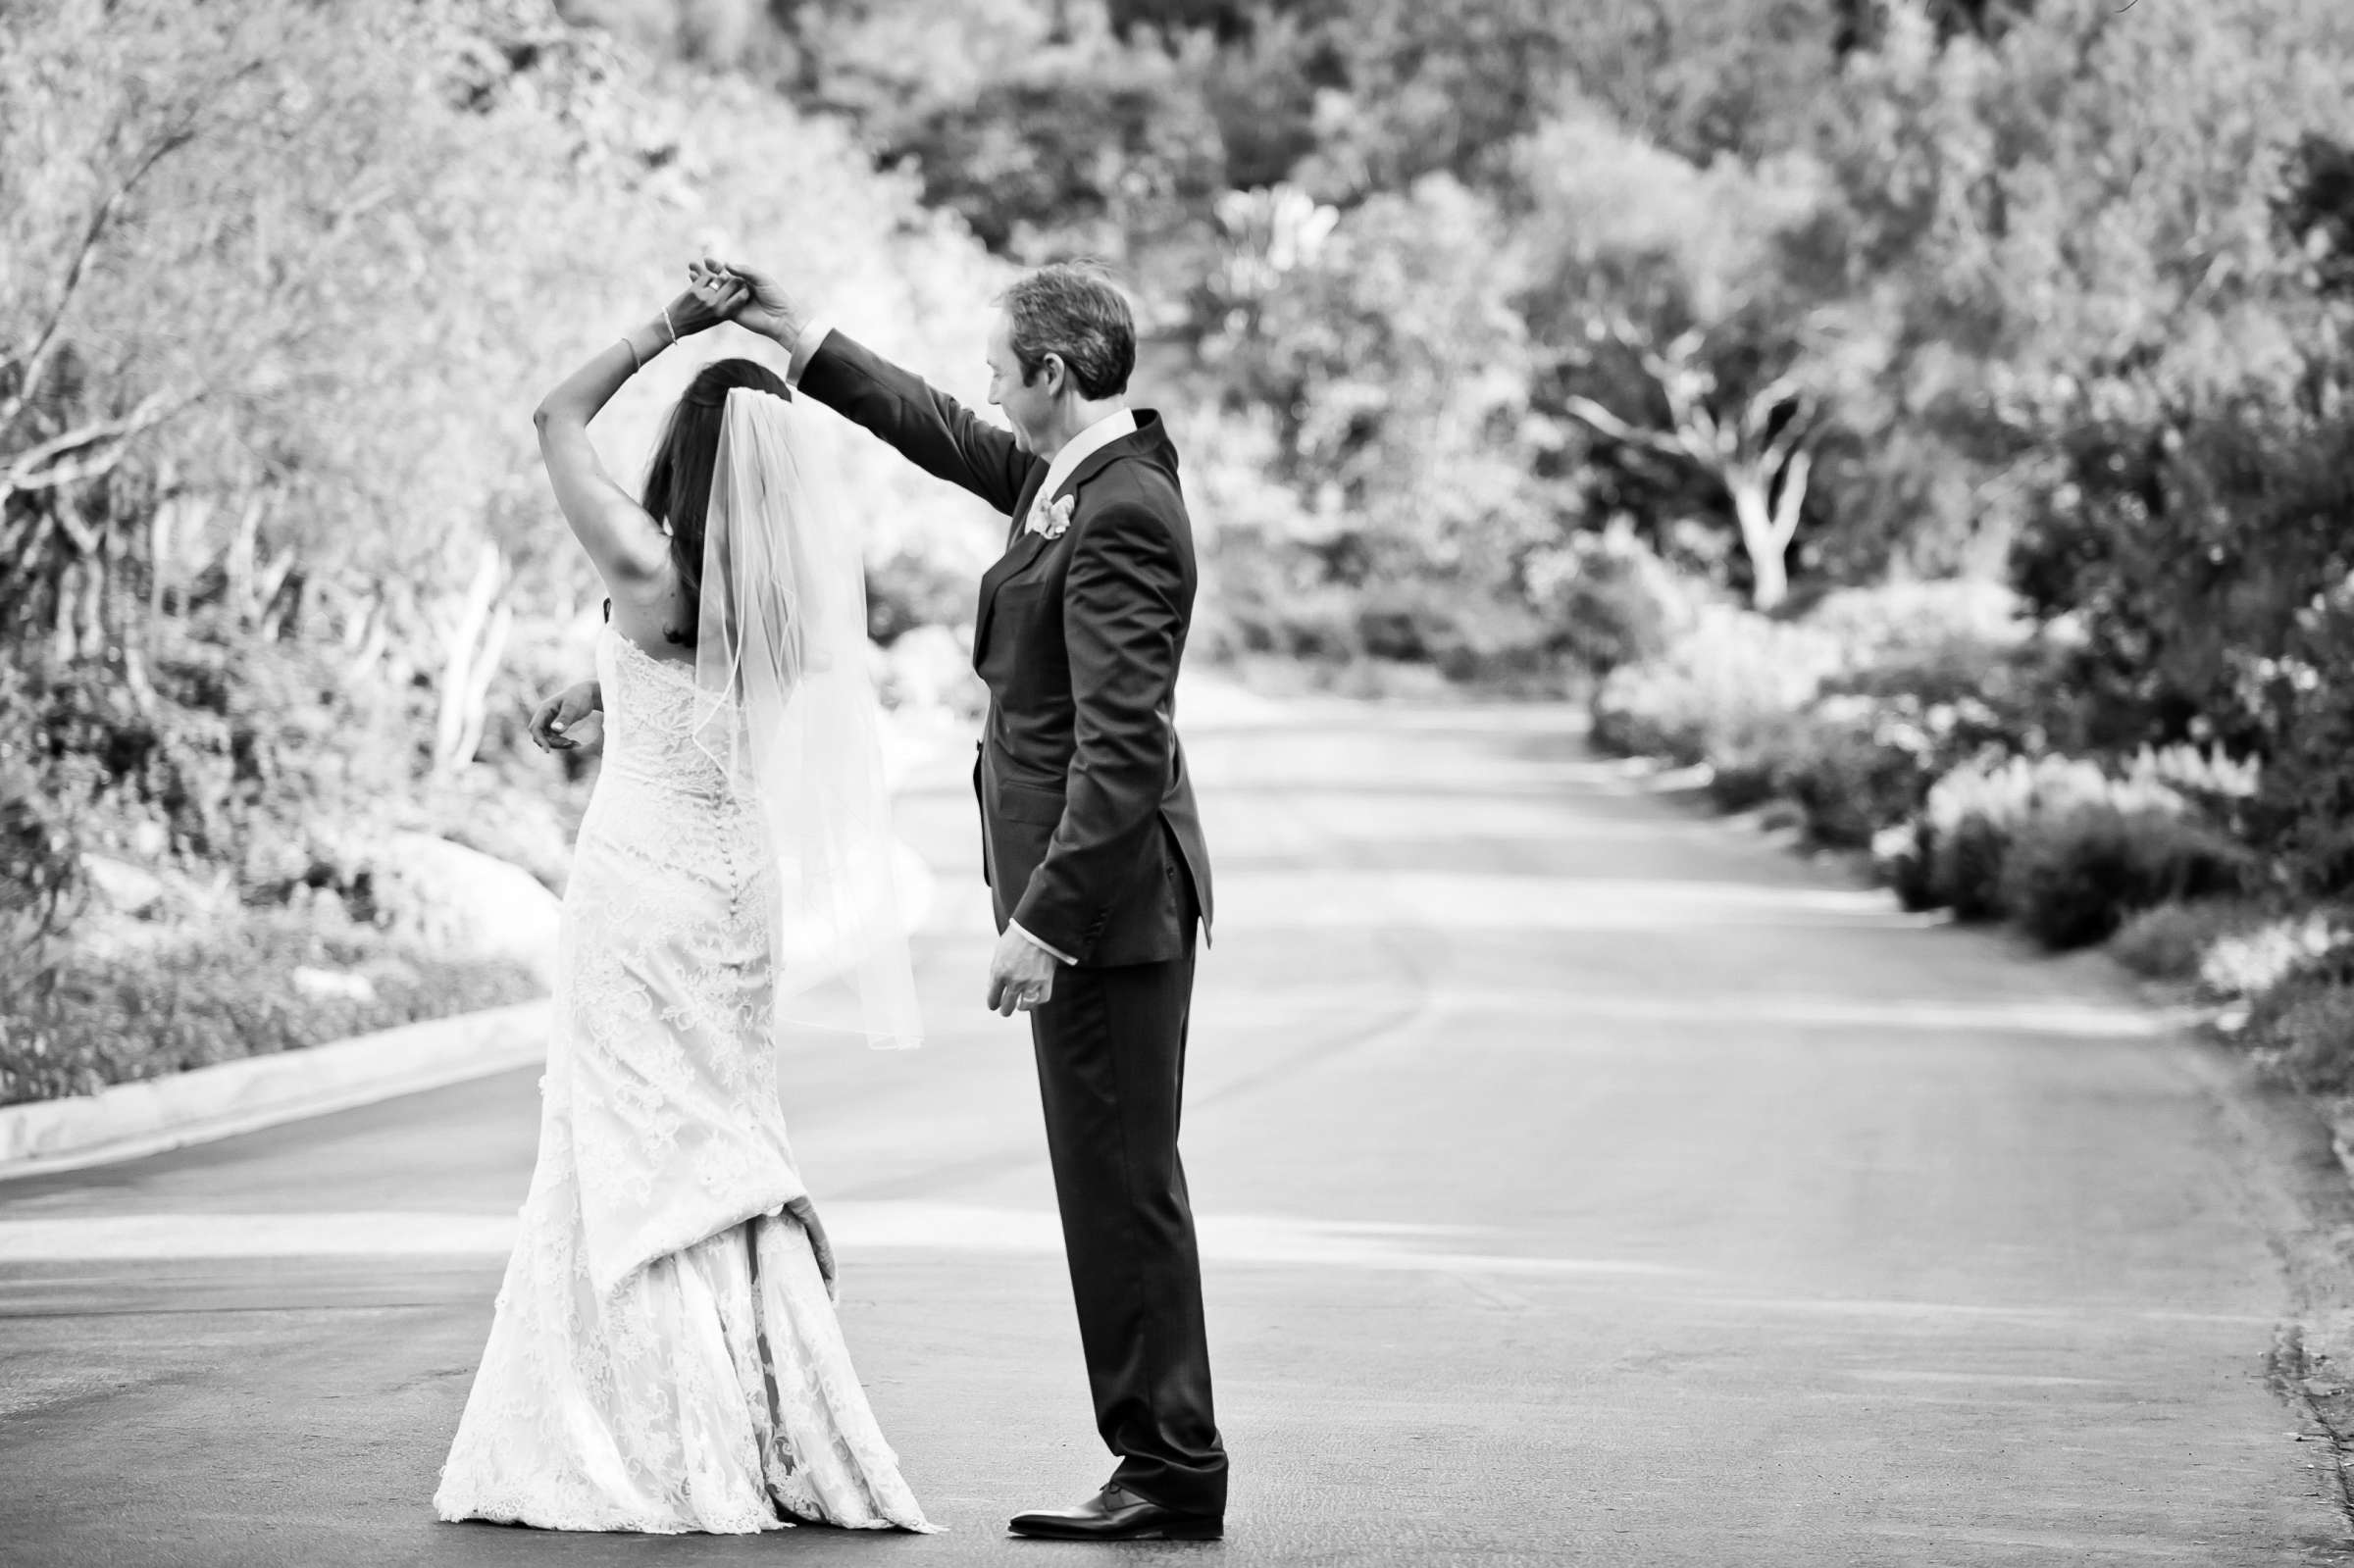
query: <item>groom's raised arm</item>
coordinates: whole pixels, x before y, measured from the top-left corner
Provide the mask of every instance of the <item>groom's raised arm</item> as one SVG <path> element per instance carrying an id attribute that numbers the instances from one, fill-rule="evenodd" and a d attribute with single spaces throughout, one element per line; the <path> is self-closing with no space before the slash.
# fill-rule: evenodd
<path id="1" fill-rule="evenodd" d="M 1000 513 L 1010 514 L 1037 460 L 1020 449 L 1011 433 L 984 420 L 952 398 L 824 323 L 813 321 L 803 328 L 793 349 L 788 379 L 796 389 L 877 435 L 929 474 L 974 492 Z"/>

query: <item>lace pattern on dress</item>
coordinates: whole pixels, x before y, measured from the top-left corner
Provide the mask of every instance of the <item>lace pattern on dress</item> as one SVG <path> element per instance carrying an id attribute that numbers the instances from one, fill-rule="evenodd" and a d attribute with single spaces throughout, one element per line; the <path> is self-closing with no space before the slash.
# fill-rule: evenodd
<path id="1" fill-rule="evenodd" d="M 538 1157 L 486 1347 L 435 1500 L 443 1519 L 478 1518 L 570 1530 L 741 1533 L 782 1528 L 794 1516 L 853 1528 L 930 1529 L 867 1405 L 802 1228 L 781 1208 L 803 1191 L 787 1137 L 773 1053 L 772 889 L 756 815 L 693 740 L 692 673 L 656 659 L 607 629 L 597 655 L 606 710 L 607 753 L 579 839 L 565 903 Z"/>

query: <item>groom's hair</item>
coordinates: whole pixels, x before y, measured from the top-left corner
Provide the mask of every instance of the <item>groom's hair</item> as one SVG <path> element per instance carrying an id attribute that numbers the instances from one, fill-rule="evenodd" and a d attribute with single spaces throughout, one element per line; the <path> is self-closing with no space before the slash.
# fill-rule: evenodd
<path id="1" fill-rule="evenodd" d="M 790 400 L 792 393 L 778 373 L 750 359 L 734 358 L 707 363 L 695 376 L 669 416 L 648 468 L 640 504 L 670 531 L 670 555 L 690 610 L 686 630 L 665 629 L 666 639 L 676 645 L 694 646 L 706 518 L 728 393 L 741 387 L 765 392 Z"/>
<path id="2" fill-rule="evenodd" d="M 1051 264 L 1023 277 L 1000 297 L 1010 322 L 1011 346 L 1027 385 L 1035 380 L 1049 353 L 1059 355 L 1082 395 L 1093 401 L 1125 392 L 1136 358 L 1135 326 L 1128 302 L 1097 265 L 1081 262 Z"/>

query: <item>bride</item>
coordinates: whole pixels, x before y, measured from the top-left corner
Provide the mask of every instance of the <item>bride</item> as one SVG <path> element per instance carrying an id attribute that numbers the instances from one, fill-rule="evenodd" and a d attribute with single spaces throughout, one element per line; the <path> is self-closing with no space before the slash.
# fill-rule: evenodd
<path id="1" fill-rule="evenodd" d="M 787 1022 L 849 1030 L 882 1046 L 917 1043 L 912 983 L 889 872 L 891 842 L 864 654 L 863 589 L 856 542 L 831 505 L 831 484 L 805 465 L 785 382 L 744 358 L 704 365 L 671 415 L 639 501 L 606 477 L 588 439 L 587 423 L 652 356 L 729 317 L 742 288 L 703 282 L 569 376 L 537 410 L 540 448 L 561 510 L 612 594 L 597 656 L 608 727 L 605 763 L 581 830 L 566 898 L 537 1161 L 487 1344 L 434 1501 L 439 1515 L 569 1530 L 748 1533 L 805 1520 L 855 1528 L 929 1529 L 858 1385 L 834 1314 L 834 1259 L 788 1142 L 774 1039 Z"/>

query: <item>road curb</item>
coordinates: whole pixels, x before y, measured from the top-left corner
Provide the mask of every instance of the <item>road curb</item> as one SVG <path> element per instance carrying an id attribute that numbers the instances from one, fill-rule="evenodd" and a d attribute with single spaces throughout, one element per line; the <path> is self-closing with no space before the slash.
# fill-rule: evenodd
<path id="1" fill-rule="evenodd" d="M 542 999 L 409 1025 L 327 1044 L 210 1066 L 152 1080 L 114 1086 L 93 1094 L 0 1108 L 0 1182 L 140 1157 L 527 1066 L 545 1058 L 550 1002 Z"/>
<path id="2" fill-rule="evenodd" d="M 0 1107 L 0 1182 L 137 1158 L 543 1062 L 550 1027 L 550 1000 L 542 999 L 404 1026 L 330 1043 L 111 1087 L 89 1095 Z M 895 842 L 895 867 L 911 931 L 924 930 L 937 897 L 937 875 L 909 845 Z"/>

